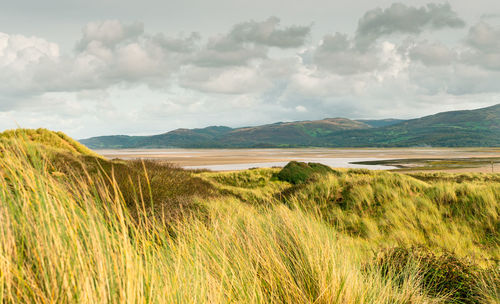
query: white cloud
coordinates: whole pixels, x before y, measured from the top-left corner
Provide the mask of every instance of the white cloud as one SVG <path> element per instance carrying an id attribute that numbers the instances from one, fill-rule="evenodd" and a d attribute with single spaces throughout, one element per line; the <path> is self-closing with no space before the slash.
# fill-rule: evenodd
<path id="1" fill-rule="evenodd" d="M 300 113 L 307 112 L 307 108 L 301 105 L 299 105 L 295 107 L 295 110 L 298 112 L 302 112 Z"/>

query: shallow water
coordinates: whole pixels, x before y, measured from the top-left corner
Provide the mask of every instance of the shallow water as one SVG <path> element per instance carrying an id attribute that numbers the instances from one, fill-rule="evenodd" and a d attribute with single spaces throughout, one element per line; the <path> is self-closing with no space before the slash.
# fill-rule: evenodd
<path id="1" fill-rule="evenodd" d="M 352 162 L 369 161 L 380 160 L 377 158 L 290 158 L 289 162 L 293 160 L 304 162 L 311 162 L 320 163 L 335 168 L 361 168 L 375 170 L 395 169 L 396 167 L 393 166 L 377 165 L 353 164 Z M 226 164 L 208 165 L 186 166 L 182 166 L 186 169 L 207 169 L 217 171 L 224 171 L 243 170 L 251 168 L 281 167 L 285 166 L 289 161 L 282 161 L 280 162 L 271 162 L 249 163 Z"/>
<path id="2" fill-rule="evenodd" d="M 145 159 L 171 162 L 184 168 L 193 169 L 207 169 L 220 171 L 237 170 L 259 167 L 282 167 L 292 160 L 321 163 L 334 168 L 362 168 L 378 170 L 395 169 L 396 167 L 388 165 L 353 164 L 353 162 L 385 160 L 394 159 L 420 159 L 455 158 L 500 157 L 500 149 L 496 148 L 374 148 L 338 148 L 298 148 L 296 149 L 122 149 L 96 150 L 100 154 L 108 158 L 131 159 Z"/>

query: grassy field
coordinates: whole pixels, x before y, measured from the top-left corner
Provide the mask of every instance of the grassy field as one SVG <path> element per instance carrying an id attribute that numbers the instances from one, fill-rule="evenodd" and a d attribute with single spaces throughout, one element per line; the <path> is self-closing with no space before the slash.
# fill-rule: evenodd
<path id="1" fill-rule="evenodd" d="M 497 169 L 496 168 L 500 163 L 500 157 L 471 157 L 467 158 L 425 158 L 403 159 L 395 159 L 371 161 L 367 161 L 355 162 L 355 164 L 378 165 L 384 165 L 395 166 L 401 170 L 408 171 L 445 171 L 475 168 L 484 168 L 486 172 L 496 173 Z"/>
<path id="2" fill-rule="evenodd" d="M 224 173 L 187 171 L 160 162 L 110 161 L 71 145 L 51 146 L 56 137 L 32 137 L 30 132 L 21 132 L 0 141 L 0 300 L 4 303 L 497 303 L 500 297 L 500 174 L 393 173 L 384 171 L 315 169 L 316 165 L 291 167 L 284 174 L 278 169 L 258 169 Z"/>

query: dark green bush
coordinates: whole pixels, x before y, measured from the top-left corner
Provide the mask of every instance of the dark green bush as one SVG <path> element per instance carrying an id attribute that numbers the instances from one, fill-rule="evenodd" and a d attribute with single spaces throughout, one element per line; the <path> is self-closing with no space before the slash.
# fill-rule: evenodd
<path id="1" fill-rule="evenodd" d="M 480 278 L 482 274 L 481 270 L 477 267 L 456 257 L 450 252 L 444 251 L 437 254 L 424 247 L 419 246 L 410 248 L 402 247 L 398 247 L 382 251 L 376 259 L 375 265 L 381 269 L 383 275 L 394 278 L 401 283 L 404 281 L 411 272 L 411 269 L 416 269 L 418 275 L 421 279 L 421 287 L 428 293 L 433 296 L 446 296 L 449 303 L 482 303 L 481 282 Z"/>
<path id="2" fill-rule="evenodd" d="M 290 161 L 277 175 L 277 178 L 282 181 L 286 181 L 294 184 L 298 184 L 303 183 L 307 181 L 315 174 L 319 174 L 334 173 L 335 171 L 329 167 L 325 165 L 317 163 L 307 163 L 294 161 Z"/>

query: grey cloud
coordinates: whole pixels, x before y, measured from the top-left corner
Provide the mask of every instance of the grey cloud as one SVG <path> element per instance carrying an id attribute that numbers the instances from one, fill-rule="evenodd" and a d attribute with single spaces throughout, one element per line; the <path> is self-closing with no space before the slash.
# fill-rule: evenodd
<path id="1" fill-rule="evenodd" d="M 359 20 L 356 35 L 356 42 L 358 46 L 363 49 L 369 46 L 380 37 L 394 33 L 407 34 L 418 34 L 427 29 L 460 28 L 465 26 L 465 22 L 452 9 L 449 3 L 439 4 L 430 3 L 419 8 L 406 5 L 402 3 L 393 3 L 390 7 L 385 9 L 377 8 L 369 11 Z"/>
<path id="2" fill-rule="evenodd" d="M 280 18 L 274 17 L 270 17 L 270 18 L 262 22 L 249 21 L 235 25 L 228 36 L 232 40 L 240 42 L 249 42 L 269 46 L 283 48 L 293 48 L 302 46 L 305 42 L 306 37 L 310 34 L 311 26 L 291 26 L 284 29 L 279 29 Z"/>
<path id="3" fill-rule="evenodd" d="M 343 75 L 353 74 L 370 71 L 376 69 L 379 65 L 379 61 L 374 51 L 370 52 L 362 52 L 356 49 L 352 41 L 345 34 L 338 33 L 324 36 L 322 42 L 314 52 L 314 62 L 319 68 L 328 70 L 335 73 Z"/>
<path id="4" fill-rule="evenodd" d="M 462 56 L 462 62 L 480 66 L 486 69 L 495 70 L 500 70 L 500 29 L 495 28 L 483 21 L 471 27 L 465 40 L 466 44 L 473 49 L 465 53 Z"/>
<path id="5" fill-rule="evenodd" d="M 488 70 L 500 70 L 500 53 L 490 53 L 474 52 L 470 52 L 462 55 L 462 62 L 467 64 L 476 65 Z"/>
<path id="6" fill-rule="evenodd" d="M 481 22 L 471 27 L 466 38 L 466 43 L 471 46 L 479 50 L 487 52 L 496 52 L 500 51 L 500 29 L 496 29 L 492 27 L 492 26 L 485 22 Z"/>
<path id="7" fill-rule="evenodd" d="M 456 54 L 446 46 L 438 42 L 431 43 L 427 41 L 416 43 L 416 44 L 409 49 L 409 55 L 412 60 L 416 60 L 421 62 L 426 65 L 432 66 L 447 65 L 451 64 L 455 60 Z"/>
<path id="8" fill-rule="evenodd" d="M 295 48 L 304 45 L 306 37 L 310 34 L 310 26 L 292 26 L 282 29 L 278 28 L 280 21 L 277 17 L 272 17 L 262 22 L 251 21 L 237 24 L 226 34 L 210 38 L 207 44 L 194 58 L 192 62 L 193 64 L 204 67 L 216 67 L 246 65 L 253 60 L 266 58 L 270 47 L 275 47 L 284 49 L 289 48 Z"/>
<path id="9" fill-rule="evenodd" d="M 158 45 L 164 48 L 173 52 L 182 53 L 190 53 L 196 50 L 198 42 L 201 40 L 201 34 L 194 32 L 187 37 L 178 37 L 174 38 L 168 37 L 161 33 L 157 34 L 152 37 L 152 41 Z"/>
<path id="10" fill-rule="evenodd" d="M 480 19 L 483 20 L 495 19 L 499 19 L 500 18 L 500 14 L 485 14 L 481 15 Z"/>
<path id="11" fill-rule="evenodd" d="M 447 94 L 456 96 L 491 93 L 496 93 L 500 92 L 498 85 L 499 72 L 495 72 L 487 71 L 478 66 L 474 66 L 458 63 L 450 66 L 436 66 L 432 67 L 414 66 L 410 69 L 410 79 L 412 83 L 418 86 L 420 93 L 428 96 Z"/>
<path id="12" fill-rule="evenodd" d="M 266 47 L 258 45 L 244 45 L 225 36 L 221 36 L 210 39 L 205 48 L 199 51 L 192 60 L 193 64 L 204 67 L 213 67 L 232 66 L 245 65 L 255 58 L 266 58 L 268 50 Z"/>
<path id="13" fill-rule="evenodd" d="M 207 93 L 228 94 L 267 94 L 268 90 L 272 90 L 276 86 L 288 82 L 290 77 L 300 68 L 300 59 L 297 57 L 289 57 L 291 58 L 271 59 L 267 58 L 251 64 L 247 66 L 225 66 L 221 67 L 211 66 L 195 66 L 191 65 L 182 67 L 179 76 L 179 85 L 185 88 Z"/>
<path id="14" fill-rule="evenodd" d="M 86 25 L 82 31 L 83 36 L 76 46 L 77 50 L 82 50 L 86 48 L 88 44 L 94 41 L 100 42 L 104 45 L 111 47 L 123 41 L 136 38 L 140 36 L 144 33 L 144 24 L 141 22 L 137 22 L 130 24 L 124 24 L 117 20 L 108 20 L 100 22 L 91 22 Z"/>
<path id="15" fill-rule="evenodd" d="M 322 50 L 330 52 L 344 51 L 349 49 L 353 46 L 351 42 L 348 38 L 346 34 L 338 33 L 333 34 L 335 35 L 328 35 L 324 36 L 322 45 L 321 46 Z"/>

